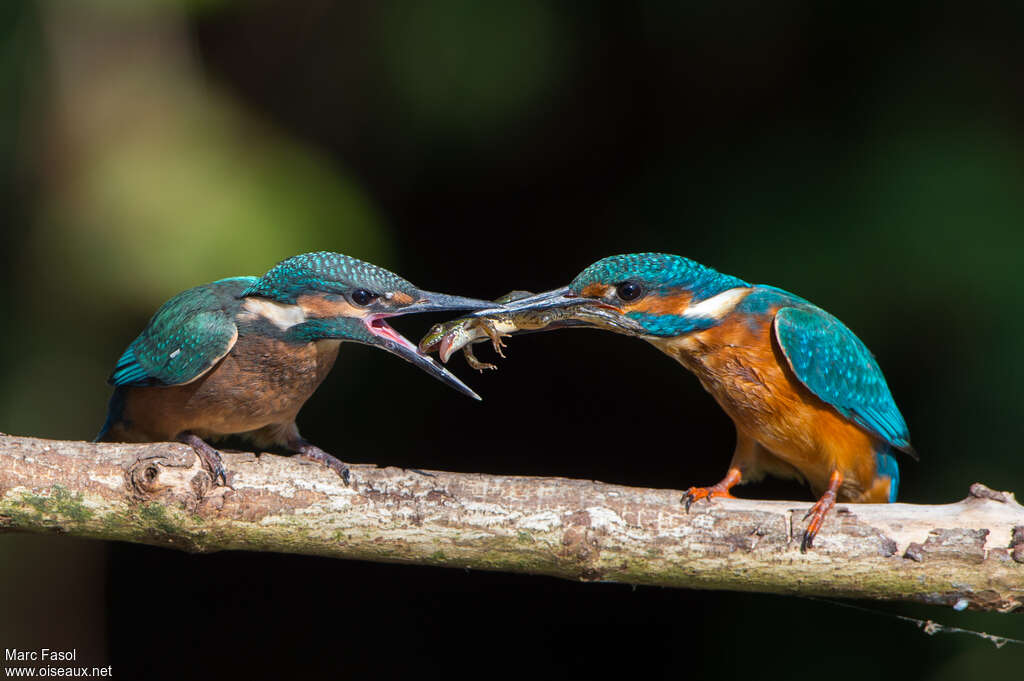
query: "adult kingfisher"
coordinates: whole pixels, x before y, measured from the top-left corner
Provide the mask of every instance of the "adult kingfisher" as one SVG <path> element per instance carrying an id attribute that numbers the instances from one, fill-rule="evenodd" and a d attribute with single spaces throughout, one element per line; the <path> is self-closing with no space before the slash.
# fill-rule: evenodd
<path id="1" fill-rule="evenodd" d="M 462 393 L 479 400 L 479 396 L 429 356 L 423 354 L 384 320 L 389 317 L 420 312 L 470 310 L 494 306 L 491 302 L 424 291 L 390 271 L 336 252 L 313 252 L 285 259 L 261 277 L 229 277 L 184 291 L 162 305 L 139 336 L 123 352 L 107 382 L 115 387 L 105 423 L 95 440 L 123 442 L 179 441 L 191 446 L 217 482 L 227 485 L 227 474 L 220 455 L 207 441 L 238 433 L 257 447 L 277 446 L 335 470 L 348 484 L 349 468 L 337 458 L 303 439 L 296 425 L 296 415 L 333 367 L 342 341 L 354 341 L 383 349 L 408 361 Z"/>
<path id="2" fill-rule="evenodd" d="M 455 350 L 489 336 L 498 350 L 499 334 L 520 329 L 538 330 L 537 318 L 550 329 L 586 325 L 644 339 L 691 370 L 735 423 L 737 442 L 729 469 L 721 481 L 708 487 L 690 487 L 683 497 L 687 510 L 697 500 L 731 496 L 732 486 L 771 474 L 806 481 L 818 499 L 805 518 L 811 518 L 800 544 L 803 552 L 810 548 L 828 512 L 837 502 L 895 502 L 900 478 L 895 449 L 916 458 L 905 421 L 896 405 L 879 366 L 863 342 L 837 318 L 802 298 L 773 286 L 753 285 L 680 256 L 656 253 L 610 256 L 589 266 L 566 287 L 516 300 L 500 308 L 479 311 L 464 319 L 496 322 L 467 336 L 465 326 L 442 339 L 435 333 L 421 341 L 421 349 L 440 348 L 443 361 Z"/>

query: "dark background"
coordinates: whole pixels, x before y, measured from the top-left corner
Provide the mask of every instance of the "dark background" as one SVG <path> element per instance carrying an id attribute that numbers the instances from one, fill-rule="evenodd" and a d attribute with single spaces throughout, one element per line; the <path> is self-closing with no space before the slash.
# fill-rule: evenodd
<path id="1" fill-rule="evenodd" d="M 903 461 L 902 501 L 937 504 L 961 499 L 975 480 L 999 489 L 1021 490 L 1021 292 L 1024 12 L 1017 3 L 728 3 L 358 2 L 84 1 L 0 5 L 0 297 L 0 431 L 86 440 L 102 423 L 112 363 L 163 300 L 190 286 L 230 275 L 259 274 L 284 257 L 308 250 L 338 250 L 393 269 L 425 288 L 479 297 L 565 285 L 586 264 L 612 253 L 653 250 L 682 254 L 749 281 L 771 283 L 803 295 L 845 320 L 875 352 L 908 423 L 922 463 Z M 632 678 L 1017 678 L 1024 651 L 962 636 L 928 637 L 907 623 L 795 598 L 562 582 L 545 578 L 247 553 L 195 556 L 132 545 L 6 535 L 0 543 L 0 647 L 77 647 L 81 664 L 113 666 L 115 678 L 593 677 L 618 670 Z M 486 398 L 477 405 L 382 352 L 346 345 L 334 372 L 299 417 L 303 435 L 347 461 L 477 472 L 565 476 L 675 489 L 717 481 L 734 445 L 731 423 L 692 377 L 648 345 L 609 334 L 575 331 L 513 339 L 500 371 L 476 376 L 457 356 L 450 365 Z M 1020 618 L 897 605 L 879 609 L 1024 638 Z M 800 486 L 771 481 L 739 490 L 741 495 L 811 500 Z M 420 317 L 395 324 L 415 339 L 435 320 Z M 492 436 L 503 416 L 535 426 Z"/>

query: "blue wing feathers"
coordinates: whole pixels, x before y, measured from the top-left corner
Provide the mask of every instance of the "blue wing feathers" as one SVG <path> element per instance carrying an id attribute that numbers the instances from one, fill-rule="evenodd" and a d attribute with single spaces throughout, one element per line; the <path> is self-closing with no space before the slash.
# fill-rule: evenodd
<path id="1" fill-rule="evenodd" d="M 179 385 L 190 382 L 203 374 L 230 351 L 237 337 L 237 329 L 234 318 L 241 304 L 239 296 L 256 279 L 252 277 L 239 277 L 222 280 L 188 290 L 167 301 L 154 315 L 147 326 L 123 353 L 108 381 L 115 386 Z"/>
<path id="2" fill-rule="evenodd" d="M 855 334 L 833 316 L 809 303 L 798 307 L 784 307 L 777 312 L 774 323 L 777 340 L 796 377 L 811 391 L 846 417 L 873 433 L 893 447 L 913 454 L 905 421 L 893 399 L 881 370 L 871 353 Z"/>
<path id="3" fill-rule="evenodd" d="M 898 464 L 894 457 L 887 453 L 876 453 L 876 466 L 877 474 L 881 476 L 888 476 L 890 480 L 889 496 L 888 500 L 891 504 L 896 501 L 898 496 L 898 489 L 900 481 L 900 474 Z"/>
<path id="4" fill-rule="evenodd" d="M 148 373 L 138 362 L 135 356 L 133 345 L 129 345 L 118 361 L 112 374 L 108 379 L 108 383 L 114 386 L 137 385 L 150 385 L 152 380 Z"/>

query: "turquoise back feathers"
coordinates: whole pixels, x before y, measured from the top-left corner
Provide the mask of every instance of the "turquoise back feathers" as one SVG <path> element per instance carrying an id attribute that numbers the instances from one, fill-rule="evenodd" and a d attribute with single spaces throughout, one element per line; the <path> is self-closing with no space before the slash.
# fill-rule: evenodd
<path id="1" fill-rule="evenodd" d="M 189 382 L 206 371 L 231 349 L 237 336 L 234 317 L 241 304 L 241 292 L 257 281 L 255 277 L 234 277 L 184 291 L 162 305 L 139 336 L 130 344 L 118 361 L 107 383 L 116 386 L 178 385 Z"/>
<path id="2" fill-rule="evenodd" d="M 894 400 L 881 370 L 870 351 L 851 330 L 830 314 L 810 304 L 797 307 L 783 307 L 775 315 L 774 326 L 779 345 L 797 378 L 818 397 L 831 405 L 844 416 L 872 432 L 893 447 L 911 453 L 908 427 Z"/>

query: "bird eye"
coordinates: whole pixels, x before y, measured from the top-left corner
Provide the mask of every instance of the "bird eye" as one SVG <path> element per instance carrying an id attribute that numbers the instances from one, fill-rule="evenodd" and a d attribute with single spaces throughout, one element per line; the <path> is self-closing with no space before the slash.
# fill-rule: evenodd
<path id="1" fill-rule="evenodd" d="M 355 289 L 351 294 L 351 300 L 357 305 L 362 306 L 366 306 L 368 305 L 379 297 L 379 295 L 364 289 Z"/>
<path id="2" fill-rule="evenodd" d="M 643 288 L 639 283 L 632 281 L 627 281 L 619 284 L 616 288 L 616 293 L 618 297 L 624 301 L 632 301 L 637 299 L 643 294 Z"/>

